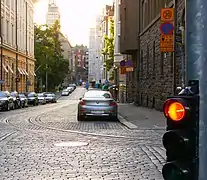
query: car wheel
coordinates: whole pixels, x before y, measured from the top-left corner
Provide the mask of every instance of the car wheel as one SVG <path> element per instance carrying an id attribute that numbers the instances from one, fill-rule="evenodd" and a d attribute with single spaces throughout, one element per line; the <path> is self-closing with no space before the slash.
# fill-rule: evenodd
<path id="1" fill-rule="evenodd" d="M 84 120 L 84 116 L 78 115 L 77 116 L 77 120 L 79 121 L 83 121 Z"/>
<path id="2" fill-rule="evenodd" d="M 12 104 L 12 110 L 16 109 L 15 108 L 15 104 L 13 102 Z"/>
<path id="3" fill-rule="evenodd" d="M 10 106 L 8 102 L 6 109 L 8 111 L 10 111 Z"/>
<path id="4" fill-rule="evenodd" d="M 113 119 L 113 121 L 118 121 L 118 117 L 116 116 L 114 116 Z"/>

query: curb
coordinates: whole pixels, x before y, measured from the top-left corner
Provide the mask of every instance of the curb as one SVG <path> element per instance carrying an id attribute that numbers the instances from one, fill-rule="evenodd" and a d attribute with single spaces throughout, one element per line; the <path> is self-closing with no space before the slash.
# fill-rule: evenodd
<path id="1" fill-rule="evenodd" d="M 126 119 L 122 116 L 119 114 L 118 115 L 118 119 L 120 122 L 121 123 L 130 129 L 137 129 L 138 127 L 130 122 L 128 121 L 126 120 L 128 119 Z"/>

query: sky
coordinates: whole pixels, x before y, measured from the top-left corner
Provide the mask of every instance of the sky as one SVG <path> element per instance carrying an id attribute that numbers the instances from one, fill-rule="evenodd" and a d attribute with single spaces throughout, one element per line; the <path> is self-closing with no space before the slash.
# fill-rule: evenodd
<path id="1" fill-rule="evenodd" d="M 107 4 L 111 5 L 113 1 L 114 0 L 56 0 L 57 4 L 59 8 L 61 19 L 61 26 L 63 34 L 67 36 L 72 46 L 76 46 L 74 45 L 79 44 L 87 45 L 88 47 L 89 39 L 89 28 L 94 26 L 95 24 L 95 19 L 97 15 L 102 13 L 102 9 L 105 7 L 103 6 Z M 35 5 L 34 21 L 38 24 L 45 24 L 46 22 L 46 16 L 48 5 L 48 0 L 39 0 Z"/>

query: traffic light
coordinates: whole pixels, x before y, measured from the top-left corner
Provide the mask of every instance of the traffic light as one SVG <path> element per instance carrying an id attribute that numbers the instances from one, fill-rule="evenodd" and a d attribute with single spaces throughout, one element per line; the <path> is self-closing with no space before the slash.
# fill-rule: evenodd
<path id="1" fill-rule="evenodd" d="M 163 167 L 162 172 L 164 180 L 197 180 L 198 172 L 198 139 L 199 109 L 199 97 L 197 94 L 189 93 L 190 89 L 184 89 L 180 95 L 167 98 L 163 105 L 163 112 L 167 120 L 167 132 L 163 136 L 163 144 L 166 150 L 167 162 Z"/>

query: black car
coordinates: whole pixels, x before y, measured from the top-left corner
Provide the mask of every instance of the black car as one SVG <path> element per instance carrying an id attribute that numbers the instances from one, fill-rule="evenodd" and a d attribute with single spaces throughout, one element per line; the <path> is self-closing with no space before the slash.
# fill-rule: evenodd
<path id="1" fill-rule="evenodd" d="M 13 99 L 10 95 L 10 93 L 6 91 L 0 91 L 0 108 L 1 110 L 5 110 L 9 111 L 10 109 L 14 109 L 15 107 Z"/>
<path id="2" fill-rule="evenodd" d="M 19 93 L 19 95 L 21 103 L 21 107 L 24 107 L 22 108 L 27 107 L 28 107 L 28 100 L 25 94 L 21 93 Z"/>
<path id="3" fill-rule="evenodd" d="M 27 94 L 28 102 L 29 105 L 37 106 L 39 104 L 38 101 L 38 95 L 34 92 L 29 93 Z"/>
<path id="4" fill-rule="evenodd" d="M 15 92 L 11 92 L 10 94 L 13 99 L 15 105 L 15 109 L 21 108 L 21 102 L 18 92 L 14 91 Z"/>

